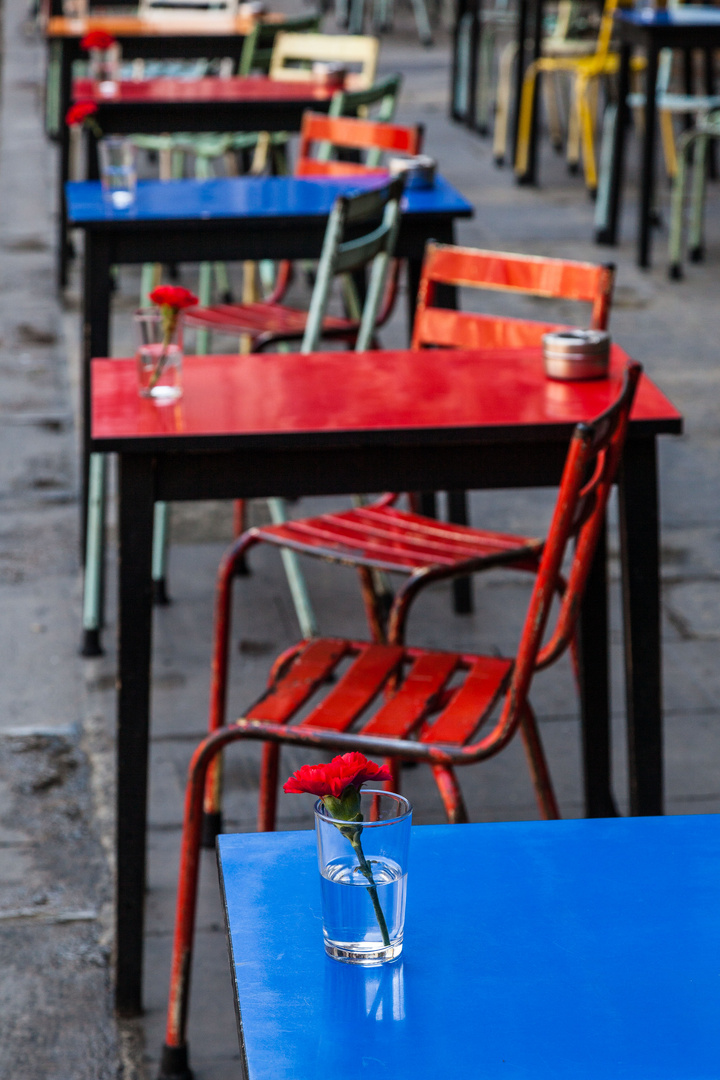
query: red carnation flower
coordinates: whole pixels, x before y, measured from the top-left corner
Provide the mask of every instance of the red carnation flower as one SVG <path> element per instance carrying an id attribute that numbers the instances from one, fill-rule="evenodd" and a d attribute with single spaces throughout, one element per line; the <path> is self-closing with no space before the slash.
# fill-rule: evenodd
<path id="1" fill-rule="evenodd" d="M 320 797 L 329 796 L 340 799 L 347 788 L 353 786 L 358 792 L 364 782 L 391 780 L 391 774 L 386 768 L 368 760 L 361 752 L 351 752 L 335 758 L 328 764 L 321 764 L 313 766 L 304 766 L 295 772 L 286 782 L 283 789 L 287 793 L 309 793 Z"/>
<path id="2" fill-rule="evenodd" d="M 90 117 L 97 113 L 97 105 L 89 101 L 83 101 L 73 104 L 68 110 L 65 117 L 67 126 L 75 126 L 84 124 Z"/>
<path id="3" fill-rule="evenodd" d="M 287 793 L 309 793 L 320 797 L 335 826 L 351 844 L 357 857 L 360 871 L 368 881 L 368 892 L 382 936 L 383 944 L 389 947 L 390 941 L 386 920 L 380 902 L 371 864 L 365 857 L 361 842 L 363 814 L 361 809 L 360 788 L 367 781 L 384 781 L 392 779 L 388 769 L 368 760 L 361 752 L 350 752 L 333 759 L 330 763 L 301 767 L 285 782 L 283 790 Z"/>
<path id="4" fill-rule="evenodd" d="M 116 39 L 109 33 L 101 29 L 97 29 L 90 32 L 83 37 L 80 43 L 82 48 L 86 50 L 94 49 L 107 50 L 115 44 Z"/>
<path id="5" fill-rule="evenodd" d="M 176 312 L 194 306 L 198 304 L 198 299 L 194 294 L 184 287 L 167 285 L 161 285 L 154 289 L 149 295 L 150 300 L 158 306 L 166 306 L 171 308 Z"/>

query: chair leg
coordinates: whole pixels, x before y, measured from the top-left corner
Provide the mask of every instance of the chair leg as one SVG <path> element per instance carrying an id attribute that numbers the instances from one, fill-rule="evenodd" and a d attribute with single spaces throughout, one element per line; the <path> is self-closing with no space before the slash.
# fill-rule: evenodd
<path id="1" fill-rule="evenodd" d="M 263 743 L 259 793 L 257 832 L 264 832 L 274 831 L 276 822 L 277 789 L 280 753 L 280 746 L 275 743 Z"/>
<path id="2" fill-rule="evenodd" d="M 671 214 L 669 244 L 669 277 L 673 280 L 679 280 L 682 276 L 682 238 L 687 170 L 687 160 L 692 143 L 695 138 L 695 133 L 691 132 L 681 137 L 678 150 L 678 168 L 673 184 L 671 200 Z"/>
<path id="3" fill-rule="evenodd" d="M 707 180 L 707 156 L 709 136 L 702 134 L 695 141 L 693 157 L 693 169 L 691 189 L 690 221 L 689 236 L 689 259 L 693 262 L 701 262 L 704 256 L 703 235 L 703 225 Z"/>
<path id="4" fill-rule="evenodd" d="M 511 93 L 512 73 L 513 64 L 517 53 L 517 45 L 513 42 L 509 42 L 504 48 L 500 56 L 498 76 L 497 102 L 493 138 L 493 157 L 496 164 L 500 166 L 504 162 L 507 150 Z"/>
<path id="5" fill-rule="evenodd" d="M 318 626 L 307 591 L 306 585 L 297 556 L 294 552 L 286 548 L 281 548 L 281 555 L 302 635 L 307 639 L 318 636 Z M 273 524 L 283 524 L 288 520 L 284 500 L 277 498 L 267 500 Z"/>
<path id="6" fill-rule="evenodd" d="M 670 180 L 674 179 L 677 173 L 678 164 L 672 115 L 671 111 L 660 109 L 659 116 L 663 153 L 665 161 L 666 173 Z"/>
<path id="7" fill-rule="evenodd" d="M 198 288 L 199 303 L 201 307 L 207 307 L 211 305 L 212 299 L 212 263 L 202 262 L 199 269 Z M 197 331 L 195 350 L 197 355 L 207 355 L 210 348 L 210 331 L 203 328 Z"/>
<path id="8" fill-rule="evenodd" d="M 83 594 L 83 635 L 80 654 L 87 657 L 103 655 L 100 640 L 100 632 L 102 621 L 102 576 L 104 552 L 104 519 L 106 458 L 104 454 L 91 454 L 89 468 L 88 502 L 86 536 L 86 549 Z"/>
<path id="9" fill-rule="evenodd" d="M 218 573 L 216 592 L 213 634 L 213 648 L 209 718 L 209 733 L 214 732 L 224 726 L 226 717 L 233 581 L 245 561 L 246 551 L 257 542 L 252 535 L 245 535 L 235 542 L 223 558 Z M 222 790 L 222 755 L 217 755 L 209 765 L 205 790 L 202 835 L 203 846 L 214 848 L 215 838 L 222 830 L 221 800 Z"/>
<path id="10" fill-rule="evenodd" d="M 557 152 L 561 152 L 563 136 L 558 103 L 558 87 L 556 77 L 546 77 L 543 83 L 543 94 L 548 123 L 551 144 Z"/>
<path id="11" fill-rule="evenodd" d="M 524 177 L 528 170 L 532 116 L 538 71 L 538 65 L 536 61 L 529 65 L 524 77 L 521 96 L 516 155 L 515 162 L 515 175 L 520 178 Z"/>
<path id="12" fill-rule="evenodd" d="M 425 0 L 412 0 L 412 5 L 416 26 L 421 44 L 425 46 L 431 46 L 433 43 L 433 37 L 431 29 Z"/>
<path id="13" fill-rule="evenodd" d="M 381 644 L 386 641 L 386 634 L 385 629 L 387 612 L 383 610 L 385 603 L 383 599 L 387 594 L 383 592 L 379 592 L 374 581 L 372 571 L 366 567 L 359 566 L 358 571 L 360 586 L 370 633 L 374 641 Z"/>
<path id="14" fill-rule="evenodd" d="M 578 171 L 580 158 L 580 107 L 577 78 L 572 83 L 570 94 L 570 105 L 568 117 L 568 132 L 566 152 L 566 158 L 568 169 L 573 174 Z"/>
<path id="15" fill-rule="evenodd" d="M 529 765 L 537 799 L 541 814 L 544 819 L 558 819 L 560 815 L 541 741 L 535 717 L 530 706 L 526 703 L 520 719 L 520 730 Z"/>
<path id="16" fill-rule="evenodd" d="M 430 765 L 446 811 L 447 819 L 450 824 L 461 824 L 469 821 L 466 805 L 454 771 L 451 767 L 443 765 Z"/>
<path id="17" fill-rule="evenodd" d="M 152 559 L 152 576 L 153 602 L 160 607 L 170 604 L 170 600 L 167 590 L 167 561 L 169 541 L 169 529 L 170 507 L 166 502 L 156 502 L 154 509 Z"/>
<path id="18" fill-rule="evenodd" d="M 227 743 L 242 737 L 242 732 L 225 729 L 207 738 L 196 750 L 191 761 L 186 791 L 177 896 L 165 1040 L 162 1051 L 159 1080 L 193 1080 L 189 1067 L 186 1034 L 198 883 L 202 825 L 202 804 L 208 766 L 216 757 Z"/>
<path id="19" fill-rule="evenodd" d="M 591 85 L 585 80 L 578 80 L 578 114 L 579 118 L 585 180 L 589 192 L 593 195 L 597 192 L 597 171 L 594 146 L 594 134 L 593 113 L 591 96 L 592 92 Z"/>

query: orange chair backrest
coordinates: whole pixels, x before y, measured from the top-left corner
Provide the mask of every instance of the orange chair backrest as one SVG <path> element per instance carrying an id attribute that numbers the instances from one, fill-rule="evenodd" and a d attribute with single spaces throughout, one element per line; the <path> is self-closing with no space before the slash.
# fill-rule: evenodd
<path id="1" fill-rule="evenodd" d="M 328 143 L 337 148 L 360 151 L 378 148 L 385 151 L 411 155 L 418 154 L 422 146 L 423 129 L 420 125 L 404 126 L 370 120 L 344 117 L 331 117 L 306 111 L 303 117 L 297 163 L 294 173 L 298 176 L 325 176 L 348 175 L 360 173 L 375 174 L 386 174 L 388 169 L 377 166 L 368 166 L 360 162 L 329 160 L 320 160 L 312 155 L 314 146 Z"/>
<path id="2" fill-rule="evenodd" d="M 590 329 L 607 329 L 614 277 L 614 266 L 512 254 L 430 243 L 426 247 L 418 296 L 412 342 L 413 349 L 428 346 L 477 348 L 486 347 L 517 347 L 540 346 L 543 333 L 560 328 L 560 324 L 451 310 L 434 306 L 437 288 L 444 285 L 491 290 L 548 298 L 588 302 L 591 306 Z"/>

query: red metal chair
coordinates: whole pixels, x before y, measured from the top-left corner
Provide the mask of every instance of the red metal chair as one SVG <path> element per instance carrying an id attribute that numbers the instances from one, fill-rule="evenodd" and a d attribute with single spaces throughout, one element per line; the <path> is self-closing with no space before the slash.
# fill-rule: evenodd
<path id="1" fill-rule="evenodd" d="M 376 641 L 402 642 L 409 606 L 422 588 L 440 579 L 461 576 L 501 564 L 535 572 L 541 548 L 539 539 L 497 533 L 442 522 L 395 507 L 396 495 L 386 495 L 369 505 L 313 518 L 253 528 L 239 538 L 224 558 L 223 571 L 228 581 L 243 563 L 246 550 L 261 541 L 358 568 L 370 632 Z M 412 344 L 413 348 L 437 346 L 482 348 L 492 346 L 539 346 L 544 332 L 561 327 L 557 324 L 455 311 L 433 306 L 438 286 L 449 285 L 513 292 L 548 298 L 576 300 L 591 304 L 590 328 L 607 329 L 614 276 L 614 267 L 470 249 L 431 243 L 427 247 L 422 271 Z M 408 577 L 390 606 L 386 593 L 374 586 L 374 578 L 378 572 L 401 573 Z M 223 711 L 216 722 L 223 723 Z"/>
<path id="2" fill-rule="evenodd" d="M 320 177 L 351 175 L 387 175 L 387 170 L 378 165 L 333 159 L 328 153 L 329 145 L 335 151 L 357 151 L 363 155 L 378 150 L 412 154 L 419 153 L 422 143 L 422 126 L 409 127 L 369 120 L 321 115 L 307 112 L 303 118 L 295 176 Z M 292 263 L 282 262 L 279 268 L 274 290 L 266 300 L 237 304 L 223 304 L 191 309 L 185 313 L 185 325 L 211 331 L 250 336 L 251 351 L 266 349 L 274 343 L 302 340 L 308 312 L 281 304 L 291 279 Z M 354 344 L 359 328 L 359 315 L 345 316 L 326 316 L 323 321 L 322 338 Z M 396 298 L 398 271 L 396 262 L 375 324 L 380 327 L 389 318 Z"/>
<path id="3" fill-rule="evenodd" d="M 306 640 L 284 653 L 274 664 L 265 694 L 233 726 L 219 727 L 202 742 L 192 758 L 187 785 L 166 1038 L 161 1076 L 185 1076 L 188 1068 L 185 1034 L 204 795 L 209 770 L 228 743 L 250 738 L 265 742 L 259 829 L 273 829 L 280 745 L 284 743 L 343 751 L 353 749 L 394 760 L 410 759 L 431 765 L 451 823 L 468 820 L 454 767 L 487 759 L 505 748 L 519 729 L 523 739 L 542 817 L 560 816 L 528 693 L 535 672 L 554 663 L 569 646 L 609 495 L 619 465 L 640 365 L 629 365 L 622 390 L 614 405 L 590 424 L 579 424 L 571 439 L 554 513 L 544 546 L 515 658 L 482 656 L 335 639 Z M 229 612 L 222 585 L 213 678 L 223 675 L 227 657 Z M 546 634 L 565 556 L 570 562 L 553 629 Z M 334 679 L 338 666 L 349 661 L 351 665 Z"/>

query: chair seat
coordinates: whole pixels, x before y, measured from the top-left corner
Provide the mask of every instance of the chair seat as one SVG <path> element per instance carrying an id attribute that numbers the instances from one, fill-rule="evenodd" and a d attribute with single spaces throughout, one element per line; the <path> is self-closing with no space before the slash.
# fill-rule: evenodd
<path id="1" fill-rule="evenodd" d="M 429 567 L 454 568 L 467 565 L 468 569 L 510 563 L 519 568 L 535 570 L 542 547 L 542 540 L 482 530 L 436 520 L 400 510 L 392 506 L 371 505 L 341 512 L 324 514 L 317 517 L 252 528 L 251 532 L 256 539 L 319 555 L 352 565 L 363 565 L 392 572 L 410 573 Z"/>
<path id="2" fill-rule="evenodd" d="M 508 683 L 513 665 L 510 659 L 380 645 L 341 639 L 315 639 L 300 646 L 286 658 L 261 699 L 243 716 L 246 721 L 287 725 L 301 712 L 305 713 L 297 726 L 318 731 L 352 732 L 356 735 L 397 740 L 412 738 L 423 744 L 466 745 L 489 717 Z M 319 693 L 322 700 L 312 702 Z"/>
<path id="3" fill-rule="evenodd" d="M 296 338 L 303 336 L 307 320 L 307 312 L 282 305 L 259 301 L 251 303 L 214 305 L 209 307 L 188 309 L 185 315 L 186 326 L 200 327 L 219 332 L 240 333 L 271 339 Z M 323 336 L 352 339 L 357 334 L 358 324 L 356 320 L 326 315 L 323 321 Z"/>

